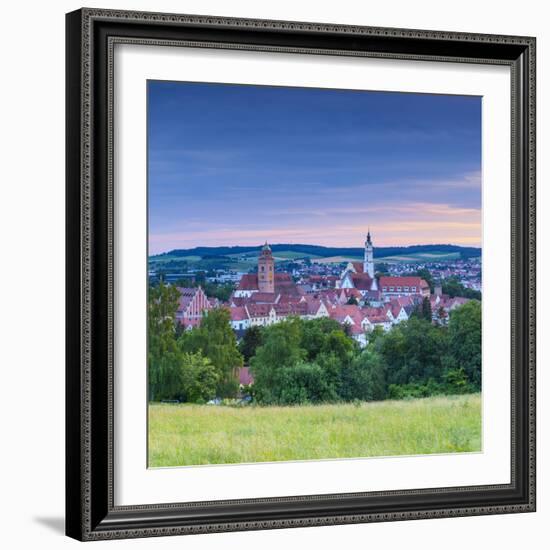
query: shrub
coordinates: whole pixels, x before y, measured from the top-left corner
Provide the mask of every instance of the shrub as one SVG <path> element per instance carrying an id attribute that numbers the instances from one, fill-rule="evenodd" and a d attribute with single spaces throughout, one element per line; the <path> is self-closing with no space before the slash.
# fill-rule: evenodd
<path id="1" fill-rule="evenodd" d="M 353 400 L 363 400 L 368 401 L 385 399 L 387 394 L 386 376 L 384 364 L 380 355 L 373 351 L 365 350 L 348 365 L 342 371 L 342 378 L 340 394 L 343 399 L 348 401 Z"/>
<path id="2" fill-rule="evenodd" d="M 281 369 L 280 374 L 280 390 L 277 402 L 282 405 L 295 404 L 316 403 L 330 401 L 336 397 L 327 381 L 325 372 L 320 366 L 314 363 L 299 363 L 292 367 Z"/>

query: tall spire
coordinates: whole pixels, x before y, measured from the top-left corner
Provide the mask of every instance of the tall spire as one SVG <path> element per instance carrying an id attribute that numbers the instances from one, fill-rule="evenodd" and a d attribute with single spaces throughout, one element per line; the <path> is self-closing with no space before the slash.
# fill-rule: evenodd
<path id="1" fill-rule="evenodd" d="M 373 247 L 370 231 L 370 227 L 369 226 L 365 244 L 364 257 L 363 268 L 363 272 L 367 274 L 374 280 L 374 270 Z"/>

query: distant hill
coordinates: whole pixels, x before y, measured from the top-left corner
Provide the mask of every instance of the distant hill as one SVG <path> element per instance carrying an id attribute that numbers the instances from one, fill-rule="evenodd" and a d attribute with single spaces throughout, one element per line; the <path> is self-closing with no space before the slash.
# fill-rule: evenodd
<path id="1" fill-rule="evenodd" d="M 455 258 L 459 255 L 463 259 L 481 256 L 481 249 L 474 247 L 465 247 L 448 244 L 437 244 L 433 245 L 417 245 L 402 247 L 374 247 L 374 257 L 379 260 L 386 258 L 415 258 L 427 260 L 431 257 L 436 260 L 440 257 Z M 326 247 L 317 245 L 299 244 L 274 244 L 270 246 L 275 257 L 295 258 L 308 257 L 313 259 L 338 257 L 345 258 L 363 257 L 364 248 L 336 247 Z M 223 257 L 249 256 L 256 257 L 261 250 L 261 246 L 223 246 L 219 247 L 197 247 L 189 249 L 179 249 L 149 257 L 153 261 L 173 260 L 178 258 L 192 260 L 199 258 L 205 260 Z"/>

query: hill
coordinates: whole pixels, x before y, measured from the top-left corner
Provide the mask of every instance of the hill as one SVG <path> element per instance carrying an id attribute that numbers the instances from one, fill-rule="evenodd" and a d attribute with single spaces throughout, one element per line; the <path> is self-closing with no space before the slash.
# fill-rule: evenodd
<path id="1" fill-rule="evenodd" d="M 447 259 L 479 257 L 482 249 L 474 247 L 464 247 L 448 244 L 434 244 L 432 245 L 417 245 L 402 247 L 375 247 L 373 256 L 377 259 L 388 259 L 393 258 L 397 261 L 423 256 L 423 260 L 427 261 L 431 258 L 436 260 L 441 256 L 451 256 Z M 228 258 L 257 258 L 262 246 L 222 246 L 220 247 L 197 247 L 189 249 L 179 249 L 149 257 L 155 261 L 172 260 L 179 258 L 192 262 L 199 258 L 205 260 L 223 257 Z M 274 256 L 283 259 L 312 258 L 363 258 L 363 248 L 341 247 L 326 247 L 318 245 L 281 243 L 270 245 Z"/>

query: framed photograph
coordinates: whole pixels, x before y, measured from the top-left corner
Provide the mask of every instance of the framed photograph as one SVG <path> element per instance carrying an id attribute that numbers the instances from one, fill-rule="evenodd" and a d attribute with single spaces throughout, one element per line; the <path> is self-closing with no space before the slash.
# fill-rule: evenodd
<path id="1" fill-rule="evenodd" d="M 535 38 L 183 15 L 84 9 L 67 14 L 67 412 L 66 531 L 71 538 L 92 540 L 535 511 Z"/>

